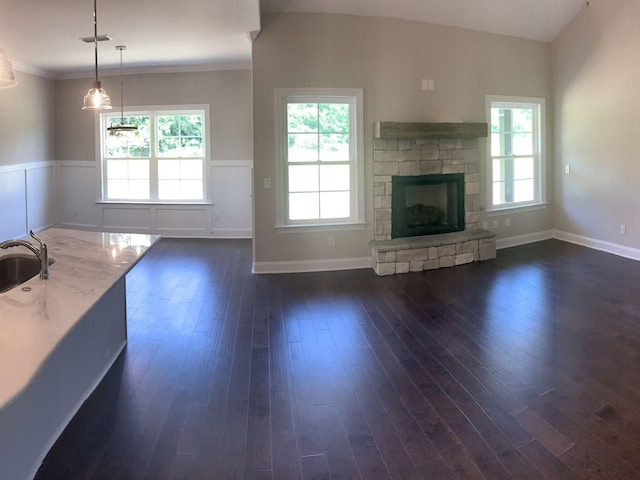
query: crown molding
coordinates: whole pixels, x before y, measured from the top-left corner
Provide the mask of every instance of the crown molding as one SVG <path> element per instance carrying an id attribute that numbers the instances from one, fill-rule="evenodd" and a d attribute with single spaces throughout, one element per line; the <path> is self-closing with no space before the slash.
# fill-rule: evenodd
<path id="1" fill-rule="evenodd" d="M 215 71 L 242 70 L 251 70 L 251 61 L 237 61 L 235 62 L 229 62 L 202 64 L 180 65 L 168 66 L 170 65 L 156 66 L 146 66 L 123 68 L 124 75 L 150 74 L 175 73 L 189 73 Z M 58 80 L 78 79 L 89 78 L 94 75 L 94 70 L 87 70 L 83 71 L 58 73 L 54 78 Z M 101 68 L 99 72 L 101 78 L 120 75 L 120 68 Z"/>

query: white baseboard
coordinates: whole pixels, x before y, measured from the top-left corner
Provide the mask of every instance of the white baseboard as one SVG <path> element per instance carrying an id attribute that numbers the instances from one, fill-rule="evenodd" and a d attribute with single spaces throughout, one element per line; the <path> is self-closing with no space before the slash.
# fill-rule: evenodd
<path id="1" fill-rule="evenodd" d="M 534 233 L 511 237 L 504 238 L 500 238 L 496 240 L 496 249 L 500 249 L 523 245 L 536 242 L 550 239 L 554 238 L 554 230 L 548 230 L 546 231 L 536 232 Z"/>
<path id="2" fill-rule="evenodd" d="M 372 268 L 372 261 L 371 257 L 363 257 L 359 258 L 334 259 L 320 260 L 298 261 L 266 262 L 254 262 L 252 272 L 258 274 L 283 273 L 296 273 L 346 270 Z"/>
<path id="3" fill-rule="evenodd" d="M 68 223 L 61 223 L 58 225 L 56 225 L 60 228 L 67 229 L 79 230 L 96 231 L 99 229 L 98 225 L 75 223 L 66 222 Z"/>
<path id="4" fill-rule="evenodd" d="M 554 238 L 579 245 L 602 251 L 623 257 L 635 260 L 640 260 L 640 249 L 619 245 L 614 243 L 591 238 L 558 230 L 554 230 Z"/>

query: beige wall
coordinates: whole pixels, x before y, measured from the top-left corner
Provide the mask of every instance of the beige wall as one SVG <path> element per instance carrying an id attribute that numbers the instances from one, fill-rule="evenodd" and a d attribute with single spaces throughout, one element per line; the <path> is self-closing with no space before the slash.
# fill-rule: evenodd
<path id="1" fill-rule="evenodd" d="M 53 159 L 54 144 L 53 130 L 54 112 L 54 81 L 17 71 L 18 86 L 6 89 L 0 89 L 0 165 L 10 165 L 37 162 L 49 161 Z"/>
<path id="2" fill-rule="evenodd" d="M 551 64 L 549 44 L 423 23 L 380 18 L 311 14 L 285 14 L 264 19 L 262 31 L 253 45 L 255 224 L 255 262 L 268 262 L 360 258 L 369 256 L 368 242 L 372 239 L 372 126 L 375 121 L 418 121 L 435 122 L 456 121 L 485 122 L 485 98 L 486 94 L 545 97 L 551 112 Z M 280 233 L 274 228 L 276 221 L 276 189 L 262 189 L 262 178 L 275 178 L 274 89 L 287 87 L 364 88 L 366 204 L 368 226 L 364 231 L 331 232 L 336 238 L 336 248 L 327 247 L 327 233 Z M 548 209 L 510 215 L 512 228 L 498 230 L 501 236 L 517 236 L 551 229 L 551 215 Z M 434 79 L 435 92 L 420 90 L 421 78 Z M 481 160 L 483 171 L 486 160 Z"/>
<path id="3" fill-rule="evenodd" d="M 636 0 L 608 0 L 604 2 L 591 2 L 591 6 L 582 10 L 553 45 L 556 151 L 556 199 L 554 215 L 555 227 L 561 231 L 591 239 L 640 249 L 640 196 L 637 191 L 640 180 L 640 123 L 638 119 L 640 108 L 640 56 L 638 48 L 640 37 L 638 22 L 640 15 L 640 3 Z M 627 236 L 619 235 L 619 224 L 627 224 Z M 563 174 L 565 164 L 571 167 L 571 175 Z"/>
<path id="4" fill-rule="evenodd" d="M 248 160 L 252 159 L 251 112 L 251 74 L 249 70 L 232 70 L 207 72 L 124 75 L 125 106 L 210 104 L 212 160 Z M 88 78 L 56 81 L 56 160 L 88 161 L 95 160 L 95 113 L 81 110 L 83 97 L 92 83 Z M 115 76 L 101 78 L 103 87 L 109 94 L 115 109 L 120 107 L 120 78 Z"/>

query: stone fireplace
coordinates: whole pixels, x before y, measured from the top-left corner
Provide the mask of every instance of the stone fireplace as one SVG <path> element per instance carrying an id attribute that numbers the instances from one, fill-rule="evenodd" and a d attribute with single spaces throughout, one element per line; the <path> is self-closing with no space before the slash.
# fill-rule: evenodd
<path id="1" fill-rule="evenodd" d="M 380 122 L 375 124 L 374 147 L 374 240 L 371 244 L 374 269 L 379 276 L 446 267 L 495 258 L 495 233 L 482 229 L 482 208 L 480 196 L 479 151 L 479 138 L 487 137 L 487 123 L 414 123 Z M 425 191 L 414 188 L 423 183 L 433 186 Z M 403 224 L 395 217 L 404 217 L 404 223 L 412 223 L 414 228 Z M 393 192 L 399 188 L 405 190 L 399 195 Z M 451 182 L 462 186 L 452 188 Z"/>
<path id="2" fill-rule="evenodd" d="M 398 238 L 446 233 L 464 230 L 465 225 L 464 192 L 464 174 L 460 173 L 436 174 L 409 176 L 392 176 L 391 238 Z"/>

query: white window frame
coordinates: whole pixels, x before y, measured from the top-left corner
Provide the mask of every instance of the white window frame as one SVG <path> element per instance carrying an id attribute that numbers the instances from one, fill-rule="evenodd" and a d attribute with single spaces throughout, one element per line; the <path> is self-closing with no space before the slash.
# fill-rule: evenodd
<path id="1" fill-rule="evenodd" d="M 543 207 L 546 203 L 546 102 L 544 98 L 489 95 L 486 98 L 486 108 L 487 122 L 489 129 L 489 137 L 487 143 L 487 157 L 486 182 L 487 190 L 486 207 L 488 212 L 499 212 L 507 210 Z M 535 182 L 534 189 L 534 200 L 525 202 L 513 202 L 494 206 L 493 199 L 493 159 L 491 145 L 491 109 L 500 107 L 507 108 L 534 108 L 534 150 L 533 154 Z"/>
<path id="2" fill-rule="evenodd" d="M 276 177 L 275 186 L 277 190 L 276 209 L 276 228 L 293 231 L 311 231 L 322 229 L 364 228 L 365 223 L 364 180 L 364 166 L 363 89 L 303 88 L 280 88 L 275 90 L 275 129 Z M 287 111 L 286 104 L 291 99 L 313 103 L 330 102 L 334 100 L 344 101 L 348 100 L 352 108 L 350 128 L 352 156 L 351 160 L 350 195 L 352 210 L 351 217 L 346 219 L 325 221 L 321 220 L 293 221 L 288 221 L 288 189 L 286 159 Z"/>
<path id="3" fill-rule="evenodd" d="M 190 105 L 138 106 L 124 107 L 124 116 L 164 115 L 191 114 L 195 112 L 204 112 L 204 126 L 203 130 L 204 140 L 203 173 L 203 198 L 199 200 L 162 200 L 158 198 L 158 171 L 157 162 L 158 158 L 154 153 L 156 134 L 153 128 L 150 134 L 150 148 L 152 152 L 150 159 L 150 199 L 108 199 L 107 194 L 107 189 L 106 143 L 105 139 L 108 134 L 107 128 L 108 124 L 107 119 L 116 115 L 120 117 L 120 111 L 112 110 L 97 113 L 98 119 L 96 123 L 96 155 L 100 162 L 100 174 L 98 180 L 98 189 L 100 196 L 97 203 L 134 204 L 165 204 L 194 205 L 211 204 L 210 191 L 210 178 L 211 156 L 210 139 L 211 135 L 210 108 L 208 104 Z"/>

